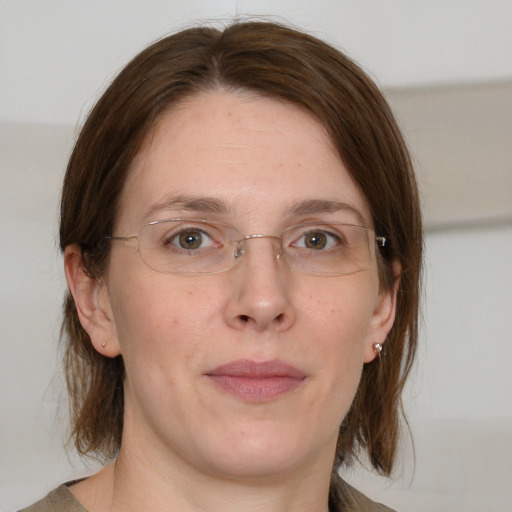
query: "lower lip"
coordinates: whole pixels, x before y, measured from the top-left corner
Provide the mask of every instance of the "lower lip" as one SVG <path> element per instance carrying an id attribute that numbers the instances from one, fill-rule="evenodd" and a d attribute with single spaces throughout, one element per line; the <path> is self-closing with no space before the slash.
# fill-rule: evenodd
<path id="1" fill-rule="evenodd" d="M 222 375 L 209 375 L 208 377 L 219 387 L 223 390 L 246 401 L 255 403 L 269 401 L 277 398 L 282 395 L 298 388 L 305 378 L 300 378 L 288 376 L 251 377 Z"/>

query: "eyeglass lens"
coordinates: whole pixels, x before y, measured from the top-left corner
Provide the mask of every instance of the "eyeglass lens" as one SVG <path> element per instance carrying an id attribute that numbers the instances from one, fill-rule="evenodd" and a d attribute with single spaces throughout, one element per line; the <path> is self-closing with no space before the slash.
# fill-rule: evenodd
<path id="1" fill-rule="evenodd" d="M 286 228 L 280 237 L 268 235 L 242 235 L 235 229 L 226 225 L 199 220 L 173 220 L 151 222 L 142 228 L 138 236 L 139 250 L 142 258 L 148 266 L 159 272 L 177 274 L 209 274 L 222 272 L 232 268 L 248 249 L 248 245 L 262 239 L 271 239 L 276 259 L 285 260 L 291 271 L 315 275 L 347 275 L 367 268 L 371 265 L 373 251 L 369 232 L 374 232 L 363 226 L 337 223 L 325 224 L 302 224 Z"/>

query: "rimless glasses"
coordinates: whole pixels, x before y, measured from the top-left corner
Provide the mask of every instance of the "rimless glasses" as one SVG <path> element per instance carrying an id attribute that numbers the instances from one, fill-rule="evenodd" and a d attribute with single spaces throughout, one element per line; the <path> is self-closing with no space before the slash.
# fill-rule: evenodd
<path id="1" fill-rule="evenodd" d="M 376 245 L 382 247 L 386 245 L 386 237 L 375 236 L 374 231 L 366 226 L 340 223 L 305 223 L 287 227 L 280 236 L 257 234 L 243 235 L 229 225 L 200 219 L 177 218 L 150 222 L 144 225 L 137 235 L 125 236 L 107 236 L 107 240 L 131 243 L 137 242 L 140 256 L 146 265 L 158 272 L 182 275 L 194 275 L 213 274 L 227 271 L 237 264 L 245 253 L 248 240 L 267 239 L 271 242 L 276 260 L 285 261 L 291 271 L 310 275 L 329 276 L 338 276 L 352 274 L 369 268 L 374 257 Z"/>

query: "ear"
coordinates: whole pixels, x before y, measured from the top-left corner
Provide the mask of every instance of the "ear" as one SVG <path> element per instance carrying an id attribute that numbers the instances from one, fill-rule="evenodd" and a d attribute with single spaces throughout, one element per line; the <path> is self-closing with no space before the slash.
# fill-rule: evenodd
<path id="1" fill-rule="evenodd" d="M 385 290 L 381 290 L 378 296 L 372 316 L 370 321 L 368 335 L 365 347 L 364 360 L 365 363 L 371 362 L 378 354 L 373 347 L 378 343 L 382 346 L 385 342 L 388 334 L 392 327 L 395 319 L 396 309 L 396 299 L 400 283 L 401 265 L 397 260 L 393 264 L 393 269 L 394 281 L 391 289 Z"/>
<path id="2" fill-rule="evenodd" d="M 108 292 L 104 279 L 92 277 L 85 269 L 81 250 L 77 244 L 66 246 L 64 258 L 65 273 L 68 287 L 73 297 L 81 325 L 89 336 L 94 347 L 98 352 L 107 357 L 114 357 L 120 354 L 120 350 Z"/>

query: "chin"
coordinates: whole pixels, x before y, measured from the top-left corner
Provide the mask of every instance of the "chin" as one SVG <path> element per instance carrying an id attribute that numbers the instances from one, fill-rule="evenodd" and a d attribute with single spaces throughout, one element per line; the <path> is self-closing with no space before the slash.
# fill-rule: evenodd
<path id="1" fill-rule="evenodd" d="M 214 471 L 223 477 L 234 480 L 255 480 L 263 481 L 267 479 L 275 479 L 287 475 L 296 471 L 300 466 L 300 458 L 295 454 L 275 454 L 271 457 L 265 452 L 255 453 L 251 452 L 235 453 L 226 454 L 221 464 L 216 462 Z"/>
<path id="2" fill-rule="evenodd" d="M 257 425 L 253 425 L 248 428 L 231 434 L 222 442 L 212 442 L 211 446 L 224 447 L 222 452 L 216 451 L 211 458 L 217 472 L 226 478 L 235 479 L 250 479 L 259 480 L 269 478 L 275 478 L 297 471 L 302 465 L 309 466 L 312 459 L 323 451 L 317 442 L 313 443 L 305 436 L 292 432 L 288 428 L 279 432 L 275 427 Z M 335 441 L 332 445 L 332 453 L 334 454 Z"/>

